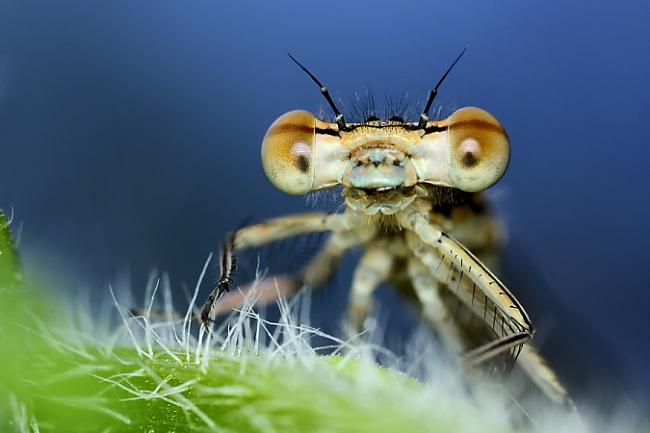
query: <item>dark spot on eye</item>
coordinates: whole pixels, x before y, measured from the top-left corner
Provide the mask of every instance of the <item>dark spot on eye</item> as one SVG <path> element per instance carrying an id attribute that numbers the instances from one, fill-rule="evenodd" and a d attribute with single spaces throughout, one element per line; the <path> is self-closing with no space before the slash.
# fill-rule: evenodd
<path id="1" fill-rule="evenodd" d="M 309 161 L 306 156 L 300 154 L 296 160 L 296 165 L 299 170 L 304 173 L 307 173 L 309 169 Z"/>
<path id="2" fill-rule="evenodd" d="M 467 167 L 472 167 L 478 163 L 478 158 L 471 152 L 466 152 L 463 157 L 461 161 L 464 166 Z"/>

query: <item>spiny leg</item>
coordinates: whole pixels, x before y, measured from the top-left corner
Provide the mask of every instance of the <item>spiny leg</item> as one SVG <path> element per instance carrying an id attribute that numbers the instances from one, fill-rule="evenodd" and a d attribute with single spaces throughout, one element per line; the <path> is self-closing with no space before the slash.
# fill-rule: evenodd
<path id="1" fill-rule="evenodd" d="M 448 290 L 461 300 L 485 325 L 491 332 L 494 340 L 477 348 L 466 354 L 464 358 L 469 365 L 477 365 L 495 357 L 507 351 L 512 351 L 513 359 L 517 357 L 518 352 L 523 344 L 531 339 L 532 335 L 531 328 L 520 324 L 518 320 L 519 316 L 513 317 L 508 315 L 509 311 L 504 308 L 501 298 L 490 296 L 489 290 L 495 290 L 492 286 L 497 284 L 498 280 L 490 276 L 489 271 L 475 258 L 454 259 L 454 254 L 446 254 L 442 251 L 424 243 L 418 236 L 409 232 L 406 237 L 409 246 L 413 252 L 429 269 L 435 279 L 446 286 Z M 499 288 L 498 293 L 504 296 L 503 288 Z M 471 274 L 477 269 L 481 269 L 479 273 Z M 514 301 L 510 302 L 509 306 L 515 305 Z"/>
<path id="2" fill-rule="evenodd" d="M 201 309 L 200 318 L 202 324 L 207 325 L 207 323 L 213 321 L 216 316 L 215 306 L 217 305 L 217 301 L 227 292 L 231 290 L 232 277 L 237 268 L 237 263 L 236 258 L 233 252 L 234 246 L 234 234 L 228 234 L 220 250 L 220 256 L 219 260 L 220 266 L 220 276 L 218 282 L 209 295 Z"/>
<path id="3" fill-rule="evenodd" d="M 204 324 L 214 320 L 216 316 L 228 310 L 224 310 L 224 306 L 237 306 L 242 305 L 253 285 L 248 285 L 247 289 L 231 293 L 232 277 L 236 267 L 236 259 L 234 251 L 263 245 L 295 236 L 324 231 L 341 231 L 354 224 L 348 214 L 307 213 L 276 218 L 257 224 L 245 227 L 227 235 L 220 252 L 220 266 L 221 270 L 219 280 L 208 296 L 199 313 L 199 320 Z M 265 284 L 269 281 L 254 286 L 260 290 L 259 298 L 277 298 L 275 284 L 271 279 L 272 284 Z M 291 292 L 295 292 L 300 286 L 299 281 L 287 281 L 288 276 L 281 276 Z M 140 310 L 133 308 L 132 315 L 141 315 Z M 231 292 L 223 301 L 218 303 L 227 292 Z"/>
<path id="4" fill-rule="evenodd" d="M 224 314 L 227 314 L 249 302 L 258 305 L 264 305 L 272 302 L 281 297 L 288 298 L 297 292 L 301 286 L 300 279 L 293 275 L 278 274 L 266 277 L 262 279 L 247 283 L 238 288 L 226 293 L 214 304 L 211 312 L 215 318 Z M 147 317 L 152 319 L 183 320 L 185 314 L 175 310 L 170 311 L 162 310 L 151 310 L 140 308 L 130 308 L 130 314 L 135 317 Z M 201 311 L 192 315 L 192 320 L 201 323 Z"/>
<path id="5" fill-rule="evenodd" d="M 235 263 L 234 251 L 259 246 L 272 242 L 303 234 L 330 230 L 339 233 L 355 227 L 358 222 L 349 214 L 337 214 L 311 213 L 277 218 L 258 224 L 245 227 L 228 236 L 221 253 L 221 275 L 217 284 L 208 297 L 201 310 L 200 319 L 203 324 L 213 321 L 223 309 L 218 307 L 218 302 L 226 292 L 230 292 L 232 281 L 232 274 L 235 269 L 228 266 Z M 257 286 L 263 291 L 258 296 L 267 302 L 277 298 L 278 293 L 273 284 L 262 284 Z M 234 292 L 221 303 L 230 305 L 241 305 L 248 295 L 248 292 Z M 293 293 L 300 286 L 298 278 L 290 284 Z"/>
<path id="6" fill-rule="evenodd" d="M 513 320 L 504 314 L 498 304 L 492 301 L 488 294 L 484 290 L 482 285 L 475 282 L 459 271 L 453 260 L 432 246 L 425 243 L 414 233 L 406 233 L 407 244 L 415 256 L 427 267 L 433 278 L 442 284 L 471 310 L 489 328 L 497 335 L 516 334 L 523 328 Z"/>
<path id="7" fill-rule="evenodd" d="M 219 301 L 214 304 L 214 312 L 215 318 L 221 315 L 230 313 L 246 304 L 261 306 L 266 305 L 278 299 L 279 297 L 288 298 L 295 294 L 301 287 L 300 280 L 293 275 L 285 274 L 279 274 L 266 277 L 260 280 L 250 282 L 242 286 L 223 295 Z"/>
<path id="8" fill-rule="evenodd" d="M 348 250 L 361 244 L 367 240 L 370 234 L 366 229 L 361 231 L 333 233 L 318 253 L 312 258 L 303 271 L 296 275 L 285 274 L 268 276 L 254 284 L 248 284 L 238 290 L 234 290 L 224 295 L 214 307 L 215 316 L 229 312 L 234 308 L 242 306 L 250 297 L 254 305 L 261 306 L 274 302 L 280 297 L 291 297 L 303 286 L 309 289 L 317 289 L 328 280 L 337 267 L 341 258 Z"/>
<path id="9" fill-rule="evenodd" d="M 476 366 L 492 359 L 503 353 L 510 351 L 515 359 L 519 356 L 525 344 L 531 340 L 531 335 L 525 331 L 521 331 L 509 335 L 505 335 L 470 351 L 466 353 L 463 357 L 469 366 Z M 513 365 L 511 364 L 509 368 Z"/>
<path id="10" fill-rule="evenodd" d="M 411 257 L 408 262 L 408 273 L 417 297 L 422 307 L 422 314 L 426 320 L 430 322 L 437 333 L 439 338 L 448 350 L 454 354 L 461 355 L 464 350 L 463 340 L 459 330 L 448 310 L 441 297 L 439 284 L 433 276 L 430 271 L 420 260 L 415 257 Z"/>
<path id="11" fill-rule="evenodd" d="M 454 263 L 459 285 L 463 285 L 466 302 L 469 297 L 469 284 L 472 284 L 472 296 L 475 297 L 476 283 L 472 278 L 461 281 L 463 274 L 463 265 L 469 271 L 471 262 L 475 263 L 474 269 L 483 268 L 480 272 L 487 276 L 486 282 L 498 296 L 499 300 L 505 301 L 510 311 L 523 313 L 520 317 L 516 317 L 511 321 L 511 326 L 505 326 L 505 317 L 501 314 L 501 338 L 476 349 L 466 355 L 472 364 L 478 364 L 507 350 L 519 348 L 517 352 L 519 365 L 536 385 L 552 400 L 558 402 L 565 402 L 570 401 L 566 390 L 561 384 L 555 373 L 549 367 L 535 348 L 528 344 L 523 344 L 530 340 L 534 331 L 528 317 L 523 308 L 499 280 L 495 278 L 483 264 L 461 245 L 451 238 L 443 234 L 441 240 L 443 251 L 448 251 L 447 257 Z M 492 327 L 496 332 L 494 315 L 492 321 Z M 517 326 L 521 319 L 525 325 L 522 327 Z M 484 302 L 488 303 L 487 296 Z M 490 300 L 494 303 L 494 299 Z"/>
<path id="12" fill-rule="evenodd" d="M 534 331 L 528 315 L 519 302 L 497 277 L 470 252 L 452 238 L 428 222 L 428 213 L 415 211 L 401 219 L 402 226 L 411 231 L 406 234 L 407 243 L 412 252 L 430 268 L 437 280 L 445 284 L 489 326 L 495 331 L 500 326 L 502 335 L 510 335 L 525 331 L 532 337 Z"/>
<path id="13" fill-rule="evenodd" d="M 563 387 L 554 373 L 532 347 L 528 349 L 525 343 L 531 339 L 534 332 L 530 319 L 521 305 L 508 289 L 470 252 L 452 238 L 442 232 L 428 222 L 427 214 L 423 212 L 413 212 L 402 219 L 402 225 L 413 232 L 407 234 L 407 242 L 414 254 L 430 267 L 438 280 L 446 283 L 450 290 L 474 312 L 498 337 L 495 341 L 471 351 L 470 363 L 483 362 L 508 350 L 515 350 L 515 355 L 525 349 L 520 365 L 535 384 L 553 401 L 570 402 Z"/>
<path id="14" fill-rule="evenodd" d="M 377 287 L 383 282 L 387 280 L 390 275 L 394 260 L 394 255 L 381 245 L 372 245 L 367 248 L 354 272 L 348 305 L 347 316 L 347 322 L 351 332 L 357 334 L 363 330 L 365 321 L 371 308 L 372 302 L 372 294 Z"/>

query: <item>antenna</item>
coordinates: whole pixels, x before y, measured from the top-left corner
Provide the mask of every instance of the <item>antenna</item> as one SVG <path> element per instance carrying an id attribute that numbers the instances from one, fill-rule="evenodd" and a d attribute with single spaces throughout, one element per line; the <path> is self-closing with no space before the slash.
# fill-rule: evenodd
<path id="1" fill-rule="evenodd" d="M 348 129 L 344 117 L 340 112 L 336 106 L 327 88 L 317 79 L 315 75 L 311 72 L 301 63 L 287 51 L 287 54 L 291 60 L 295 63 L 320 87 L 320 91 L 325 98 L 332 109 L 336 117 L 336 121 L 339 131 L 347 131 Z"/>
<path id="2" fill-rule="evenodd" d="M 434 87 L 430 91 L 426 105 L 423 111 L 420 116 L 418 124 L 418 128 L 424 128 L 429 120 L 428 115 L 433 101 L 437 95 L 438 88 L 443 82 L 454 67 L 461 58 L 468 48 L 466 46 L 451 64 L 438 81 Z"/>

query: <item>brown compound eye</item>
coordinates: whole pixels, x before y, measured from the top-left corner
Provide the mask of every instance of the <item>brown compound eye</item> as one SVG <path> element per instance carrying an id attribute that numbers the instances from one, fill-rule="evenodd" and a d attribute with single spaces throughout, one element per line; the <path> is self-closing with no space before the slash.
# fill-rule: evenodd
<path id="1" fill-rule="evenodd" d="M 485 111 L 474 107 L 466 107 L 456 111 L 448 119 L 448 130 L 450 145 L 450 177 L 456 187 L 466 192 L 476 192 L 484 190 L 498 181 L 506 171 L 510 156 L 510 148 L 508 138 L 500 123 L 492 115 Z"/>
<path id="2" fill-rule="evenodd" d="M 315 118 L 310 112 L 296 110 L 286 113 L 273 122 L 264 136 L 261 152 L 262 163 L 265 174 L 274 186 L 284 192 L 293 195 L 302 195 L 312 191 L 314 182 L 314 156 Z"/>

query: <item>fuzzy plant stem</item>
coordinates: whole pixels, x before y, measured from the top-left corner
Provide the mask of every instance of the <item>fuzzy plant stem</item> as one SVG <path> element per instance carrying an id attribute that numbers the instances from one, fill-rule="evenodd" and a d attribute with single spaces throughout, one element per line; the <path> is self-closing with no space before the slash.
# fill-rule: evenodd
<path id="1" fill-rule="evenodd" d="M 271 324 L 249 314 L 224 330 L 197 339 L 195 329 L 187 323 L 155 323 L 147 317 L 132 318 L 120 310 L 123 323 L 99 338 L 77 321 L 77 327 L 61 325 L 61 317 L 70 316 L 70 309 L 42 286 L 24 282 L 6 218 L 0 214 L 0 427 L 3 432 L 215 432 L 440 432 L 459 431 L 508 432 L 505 421 L 484 415 L 477 407 L 462 399 L 440 395 L 404 375 L 376 366 L 372 362 L 340 356 L 322 356 L 311 350 L 306 334 L 318 331 L 287 322 L 275 325 L 281 330 L 270 331 Z M 259 334 L 266 331 L 266 343 L 260 344 Z"/>

